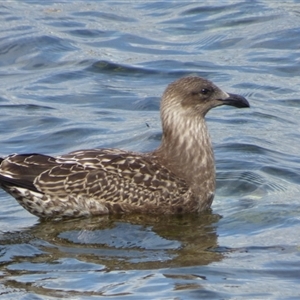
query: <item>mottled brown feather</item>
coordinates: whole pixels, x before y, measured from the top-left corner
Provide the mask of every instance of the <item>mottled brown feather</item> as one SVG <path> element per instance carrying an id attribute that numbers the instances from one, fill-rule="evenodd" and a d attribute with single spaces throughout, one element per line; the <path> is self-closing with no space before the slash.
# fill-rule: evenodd
<path id="1" fill-rule="evenodd" d="M 144 154 L 129 152 L 117 149 L 90 149 L 77 151 L 56 157 L 38 154 L 30 154 L 12 155 L 0 160 L 0 186 L 14 197 L 28 211 L 42 218 L 76 217 L 84 215 L 92 215 L 112 213 L 161 213 L 172 214 L 190 212 L 199 212 L 209 207 L 212 203 L 215 187 L 214 157 L 208 132 L 203 118 L 209 109 L 225 104 L 241 107 L 249 106 L 248 102 L 241 96 L 227 94 L 223 92 L 211 82 L 199 77 L 188 77 L 179 80 L 169 85 L 162 97 L 161 114 L 163 133 L 162 143 L 159 148 L 152 152 Z"/>

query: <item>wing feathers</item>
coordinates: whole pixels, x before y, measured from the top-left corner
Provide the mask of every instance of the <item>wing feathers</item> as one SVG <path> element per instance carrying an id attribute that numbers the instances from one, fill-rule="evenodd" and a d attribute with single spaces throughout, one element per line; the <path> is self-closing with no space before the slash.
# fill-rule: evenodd
<path id="1" fill-rule="evenodd" d="M 7 185 L 23 187 L 33 191 L 38 191 L 46 195 L 53 195 L 59 197 L 67 197 L 72 194 L 77 197 L 90 198 L 96 198 L 100 201 L 113 202 L 123 201 L 127 203 L 137 203 L 141 199 L 145 198 L 150 201 L 158 201 L 159 198 L 167 198 L 165 201 L 172 198 L 178 198 L 188 191 L 188 187 L 184 181 L 178 178 L 167 169 L 160 165 L 152 155 L 151 160 L 146 156 L 144 156 L 119 150 L 105 149 L 93 149 L 95 150 L 79 151 L 73 152 L 56 158 L 44 155 L 36 154 L 12 155 L 3 160 L 1 164 L 0 175 L 0 181 L 3 186 Z"/>

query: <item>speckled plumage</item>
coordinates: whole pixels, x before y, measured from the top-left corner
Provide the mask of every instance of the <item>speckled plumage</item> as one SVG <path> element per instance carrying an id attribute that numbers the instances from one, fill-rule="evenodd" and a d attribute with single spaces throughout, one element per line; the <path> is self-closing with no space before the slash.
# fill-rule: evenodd
<path id="1" fill-rule="evenodd" d="M 94 149 L 77 151 L 56 157 L 38 154 L 30 154 L 12 155 L 0 160 L 0 186 L 15 198 L 26 209 L 33 214 L 43 218 L 50 218 L 73 217 L 114 213 L 125 213 L 174 214 L 190 212 L 199 212 L 210 207 L 213 199 L 215 187 L 215 176 L 213 151 L 204 118 L 209 109 L 225 104 L 240 107 L 249 107 L 246 99 L 240 96 L 226 93 L 222 91 L 211 82 L 199 77 L 185 77 L 174 82 L 168 86 L 162 97 L 161 112 L 163 135 L 160 147 L 152 152 L 143 154 L 114 149 Z"/>

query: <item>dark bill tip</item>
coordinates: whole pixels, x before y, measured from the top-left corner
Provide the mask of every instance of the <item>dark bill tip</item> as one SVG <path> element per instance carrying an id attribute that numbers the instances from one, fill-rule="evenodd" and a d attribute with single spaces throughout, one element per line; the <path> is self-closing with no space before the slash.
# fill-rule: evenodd
<path id="1" fill-rule="evenodd" d="M 248 101 L 242 96 L 236 94 L 232 94 L 228 93 L 229 97 L 221 100 L 222 101 L 224 105 L 228 105 L 237 107 L 238 108 L 243 108 L 250 107 L 250 105 Z"/>

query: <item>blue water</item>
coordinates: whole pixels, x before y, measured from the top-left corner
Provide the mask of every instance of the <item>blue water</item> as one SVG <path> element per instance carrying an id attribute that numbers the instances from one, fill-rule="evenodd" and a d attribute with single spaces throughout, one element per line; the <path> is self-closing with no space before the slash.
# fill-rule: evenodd
<path id="1" fill-rule="evenodd" d="M 59 154 L 82 148 L 105 147 L 116 147 L 138 151 L 150 151 L 159 144 L 161 136 L 159 113 L 160 97 L 166 85 L 182 76 L 195 73 L 211 80 L 224 90 L 244 95 L 252 105 L 250 109 L 239 110 L 228 107 L 221 107 L 210 112 L 207 119 L 215 150 L 217 174 L 217 193 L 210 212 L 198 216 L 170 217 L 129 216 L 97 218 L 59 222 L 43 222 L 23 209 L 14 199 L 0 190 L 0 299 L 124 299 L 298 299 L 300 295 L 299 287 L 300 177 L 300 95 L 300 5 L 299 1 L 263 1 L 172 1 L 159 2 L 149 1 L 71 1 L 52 2 L 32 1 L 8 1 L 0 3 L 0 117 L 1 157 L 13 153 L 40 152 L 50 154 Z"/>

